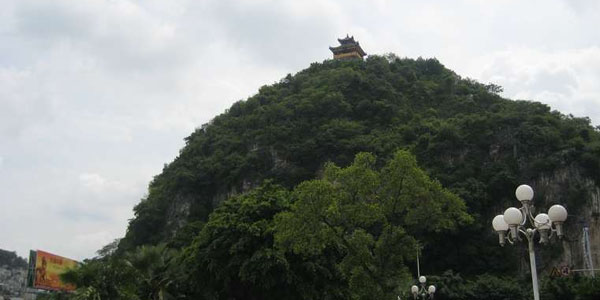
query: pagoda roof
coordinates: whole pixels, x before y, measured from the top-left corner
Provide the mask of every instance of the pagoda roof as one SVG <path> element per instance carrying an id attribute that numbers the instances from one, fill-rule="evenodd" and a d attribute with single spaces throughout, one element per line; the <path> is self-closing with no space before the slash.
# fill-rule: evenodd
<path id="1" fill-rule="evenodd" d="M 330 50 L 335 54 L 352 52 L 354 51 L 358 52 L 361 56 L 365 56 L 367 55 L 364 51 L 360 46 L 359 42 L 355 41 L 353 37 L 350 37 L 346 36 L 348 37 L 341 39 L 337 39 L 340 43 L 340 45 L 336 47 L 329 47 Z"/>
<path id="2" fill-rule="evenodd" d="M 339 38 L 337 39 L 339 43 L 343 45 L 346 44 L 352 44 L 357 43 L 354 39 L 354 37 L 347 34 L 348 35 L 344 38 Z"/>

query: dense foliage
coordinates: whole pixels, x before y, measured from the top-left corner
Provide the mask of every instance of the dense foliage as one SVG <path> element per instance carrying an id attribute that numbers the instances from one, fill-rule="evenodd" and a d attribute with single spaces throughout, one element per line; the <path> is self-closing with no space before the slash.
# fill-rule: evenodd
<path id="1" fill-rule="evenodd" d="M 270 86 L 263 86 L 258 94 L 238 103 L 191 134 L 179 155 L 150 183 L 148 196 L 135 207 L 135 214 L 117 252 L 102 260 L 90 261 L 82 270 L 97 263 L 111 270 L 148 245 L 183 251 L 150 271 L 132 263 L 114 269 L 119 272 L 135 272 L 136 282 L 130 287 L 120 280 L 107 299 L 127 299 L 123 293 L 132 293 L 142 299 L 167 299 L 171 294 L 196 299 L 384 299 L 405 291 L 414 272 L 414 248 L 419 243 L 423 248 L 423 273 L 446 275 L 439 277 L 441 299 L 502 299 L 522 299 L 529 296 L 515 276 L 521 249 L 517 247 L 500 248 L 490 226 L 490 218 L 514 199 L 513 190 L 520 183 L 532 184 L 559 171 L 573 169 L 596 184 L 600 183 L 600 134 L 587 119 L 563 115 L 538 102 L 505 100 L 497 94 L 502 88 L 461 78 L 434 59 L 401 59 L 392 56 L 371 56 L 366 60 L 334 60 L 317 63 Z M 570 213 L 577 214 L 589 197 L 583 185 L 574 180 L 559 192 Z M 545 291 L 570 292 L 573 285 L 587 287 L 586 282 L 553 282 L 543 285 Z M 533 187 L 543 195 L 545 189 Z M 102 289 L 91 284 L 79 285 Z"/>
<path id="2" fill-rule="evenodd" d="M 210 219 L 191 245 L 184 250 L 184 263 L 190 271 L 188 282 L 194 282 L 190 288 L 197 299 L 347 299 L 341 274 L 335 269 L 335 252 L 324 255 L 299 256 L 274 246 L 274 236 L 276 229 L 275 216 L 290 209 L 291 193 L 282 187 L 267 182 L 246 194 L 228 199 L 212 213 Z"/>
<path id="3" fill-rule="evenodd" d="M 169 248 L 164 244 L 154 246 L 142 246 L 121 256 L 110 254 L 85 261 L 76 269 L 72 269 L 61 275 L 61 281 L 77 285 L 77 290 L 73 294 L 56 296 L 75 300 L 84 299 L 96 300 L 101 299 L 122 299 L 133 300 L 137 299 L 152 300 L 158 300 L 178 298 L 182 295 L 181 289 L 177 282 L 181 277 L 182 267 L 176 263 L 177 251 Z"/>
<path id="4" fill-rule="evenodd" d="M 443 188 L 417 167 L 414 157 L 408 152 L 398 151 L 380 172 L 374 169 L 375 157 L 367 153 L 358 154 L 353 164 L 346 168 L 340 168 L 332 164 L 326 165 L 323 179 L 308 181 L 301 184 L 294 190 L 295 200 L 289 211 L 283 212 L 277 216 L 277 226 L 276 241 L 281 247 L 302 255 L 322 255 L 328 249 L 335 249 L 339 254 L 335 264 L 347 282 L 352 299 L 391 299 L 401 291 L 410 280 L 407 261 L 412 261 L 416 247 L 416 238 L 425 241 L 433 240 L 436 233 L 452 231 L 471 220 L 465 211 L 465 205 L 458 197 Z"/>
<path id="5" fill-rule="evenodd" d="M 11 269 L 26 269 L 28 265 L 26 260 L 20 257 L 13 251 L 9 251 L 0 249 L 0 267 L 5 267 Z"/>
<path id="6" fill-rule="evenodd" d="M 210 212 L 232 194 L 239 193 L 259 184 L 266 178 L 289 189 L 305 180 L 314 179 L 328 161 L 344 166 L 349 164 L 357 152 L 366 151 L 378 155 L 381 163 L 390 158 L 396 149 L 406 149 L 413 153 L 426 172 L 467 202 L 468 211 L 476 218 L 466 229 L 437 238 L 437 245 L 424 249 L 427 271 L 460 270 L 465 274 L 479 274 L 483 272 L 506 272 L 508 264 L 494 264 L 509 251 L 497 247 L 489 227 L 491 217 L 513 200 L 514 187 L 524 182 L 528 183 L 562 169 L 574 167 L 596 182 L 600 181 L 600 136 L 587 119 L 563 115 L 540 103 L 502 99 L 497 93 L 501 88 L 461 78 L 434 59 L 402 59 L 389 55 L 385 57 L 371 56 L 366 60 L 333 60 L 314 64 L 293 76 L 289 75 L 276 84 L 262 87 L 257 95 L 234 104 L 229 110 L 198 129 L 186 139 L 186 145 L 175 160 L 171 163 L 150 184 L 148 197 L 135 206 L 135 216 L 121 245 L 122 250 L 132 249 L 139 245 L 173 241 L 180 247 L 190 243 L 200 224 L 207 221 Z M 586 197 L 582 186 L 573 183 L 563 195 L 570 212 L 576 213 Z M 180 207 L 189 207 L 182 213 Z"/>
<path id="7" fill-rule="evenodd" d="M 163 244 L 156 246 L 143 246 L 121 255 L 112 254 L 87 262 L 80 268 L 63 275 L 64 280 L 76 284 L 79 288 L 75 295 L 84 299 L 96 297 L 103 299 L 169 299 L 176 295 L 191 299 L 370 299 L 393 298 L 406 289 L 411 277 L 407 264 L 413 260 L 418 237 L 426 242 L 437 234 L 452 231 L 471 221 L 463 201 L 426 175 L 417 165 L 414 157 L 408 151 L 399 151 L 378 171 L 375 156 L 368 153 L 359 153 L 351 166 L 342 168 L 330 163 L 325 167 L 323 179 L 304 181 L 291 191 L 267 181 L 251 191 L 228 199 L 212 213 L 190 246 L 184 248 L 180 256 Z M 427 219 L 432 215 L 436 217 L 435 222 Z M 99 252 L 106 253 L 106 247 Z"/>

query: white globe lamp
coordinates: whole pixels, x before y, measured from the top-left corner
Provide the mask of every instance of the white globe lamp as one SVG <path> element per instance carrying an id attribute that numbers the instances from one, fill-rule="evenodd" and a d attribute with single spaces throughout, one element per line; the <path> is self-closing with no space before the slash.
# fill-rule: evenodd
<path id="1" fill-rule="evenodd" d="M 494 229 L 498 234 L 499 238 L 499 242 L 501 246 L 504 246 L 505 244 L 506 231 L 509 229 L 509 225 L 504 221 L 504 216 L 502 215 L 498 215 L 492 220 L 492 225 Z"/>
<path id="2" fill-rule="evenodd" d="M 518 186 L 515 192 L 516 198 L 520 201 L 522 202 L 526 201 L 530 201 L 533 199 L 534 193 L 533 189 L 528 185 L 523 184 L 523 185 Z"/>
<path id="3" fill-rule="evenodd" d="M 506 209 L 503 216 L 504 221 L 510 226 L 508 227 L 512 227 L 520 225 L 523 220 L 523 215 L 520 210 L 514 207 L 509 207 L 511 208 Z"/>
<path id="4" fill-rule="evenodd" d="M 551 228 L 552 224 L 550 220 L 548 215 L 543 213 L 539 213 L 534 219 L 534 225 L 538 230 L 540 234 L 540 243 L 545 244 L 548 242 L 549 232 Z"/>
<path id="5" fill-rule="evenodd" d="M 428 288 L 428 293 L 430 294 L 434 294 L 436 290 L 436 287 L 434 285 L 430 285 Z"/>
<path id="6" fill-rule="evenodd" d="M 567 216 L 568 216 L 567 211 L 563 206 L 557 204 L 552 206 L 551 206 L 549 210 L 548 211 L 548 216 L 551 222 L 555 224 L 557 236 L 561 239 L 562 239 L 563 235 L 564 235 L 562 225 L 565 220 L 566 222 Z"/>

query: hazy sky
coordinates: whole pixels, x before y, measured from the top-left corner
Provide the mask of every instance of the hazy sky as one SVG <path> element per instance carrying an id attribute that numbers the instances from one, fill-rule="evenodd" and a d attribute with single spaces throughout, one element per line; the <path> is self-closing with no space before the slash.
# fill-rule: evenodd
<path id="1" fill-rule="evenodd" d="M 155 1 L 72 1 L 4 0 L 0 12 L 0 247 L 26 257 L 28 249 L 39 249 L 78 259 L 93 256 L 95 251 L 125 233 L 128 220 L 133 217 L 132 208 L 146 194 L 148 182 L 161 171 L 163 165 L 173 160 L 184 143 L 183 138 L 237 101 L 256 93 L 258 88 L 331 57 L 328 47 L 337 44 L 336 38 L 349 34 L 355 37 L 368 54 L 394 53 L 401 57 L 435 57 L 459 75 L 504 86 L 506 97 L 541 101 L 564 113 L 590 117 L 594 125 L 600 125 L 600 2 L 592 0 L 486 1 L 352 1 L 348 0 L 280 1 L 187 1 L 183 0 Z"/>

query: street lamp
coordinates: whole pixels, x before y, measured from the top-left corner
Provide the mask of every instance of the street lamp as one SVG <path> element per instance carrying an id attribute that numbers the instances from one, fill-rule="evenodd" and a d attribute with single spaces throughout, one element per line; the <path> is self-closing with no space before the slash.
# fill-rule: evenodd
<path id="1" fill-rule="evenodd" d="M 532 188 L 527 185 L 520 185 L 515 192 L 516 197 L 522 204 L 521 208 L 511 207 L 505 210 L 504 214 L 495 216 L 492 221 L 492 226 L 499 236 L 499 242 L 501 246 L 505 246 L 505 240 L 512 244 L 516 241 L 521 241 L 521 234 L 527 238 L 529 253 L 534 299 L 539 300 L 539 293 L 534 248 L 534 238 L 536 231 L 539 235 L 539 242 L 545 245 L 555 233 L 561 240 L 564 234 L 562 226 L 567 217 L 567 211 L 562 205 L 554 205 L 550 207 L 547 214 L 541 213 L 533 218 L 534 208 L 532 201 L 534 193 Z M 528 220 L 533 227 L 529 229 L 525 226 Z"/>
<path id="2" fill-rule="evenodd" d="M 427 289 L 426 286 L 426 277 L 424 276 L 420 276 L 419 278 L 420 288 L 416 285 L 411 286 L 411 290 L 414 299 L 433 299 L 436 289 L 434 285 L 430 285 Z"/>

